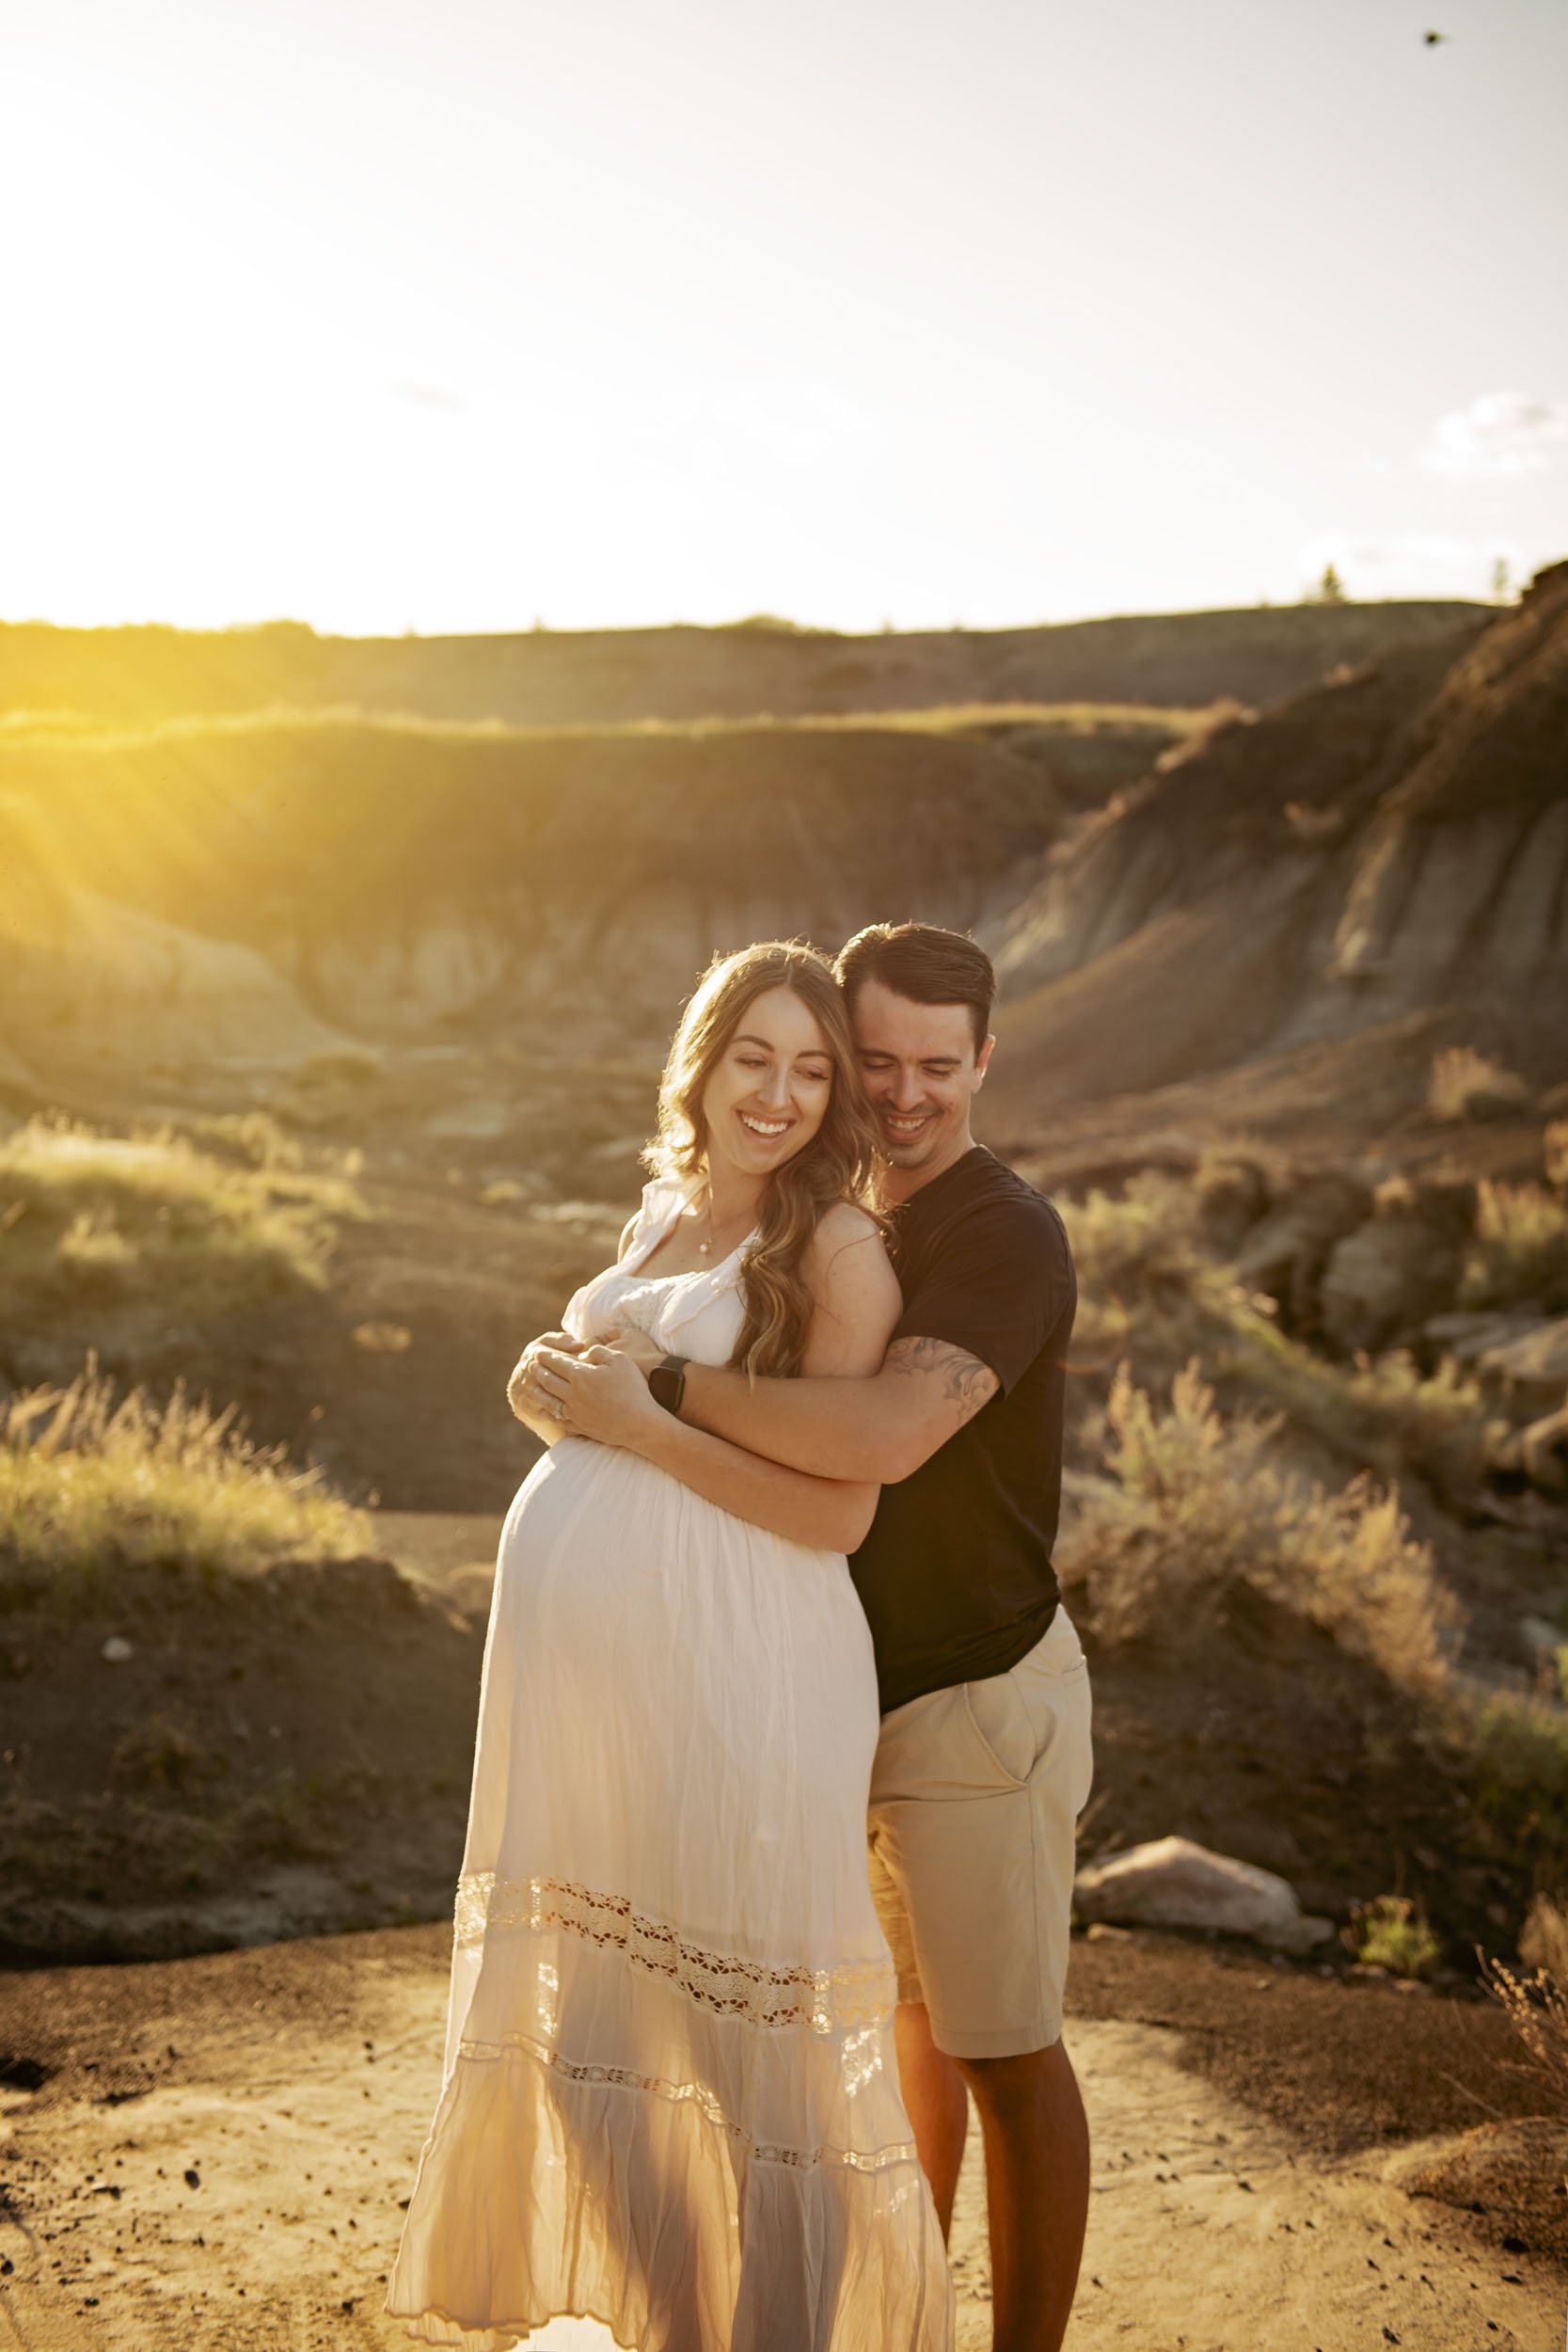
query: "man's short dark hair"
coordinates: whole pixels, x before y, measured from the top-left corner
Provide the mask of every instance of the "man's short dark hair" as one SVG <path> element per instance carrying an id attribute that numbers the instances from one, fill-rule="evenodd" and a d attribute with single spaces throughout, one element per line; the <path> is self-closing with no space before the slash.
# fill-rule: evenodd
<path id="1" fill-rule="evenodd" d="M 851 1010 L 863 983 L 873 978 L 896 994 L 917 1003 L 931 1005 L 961 1003 L 971 1009 L 976 1055 L 985 1044 L 996 986 L 994 970 L 987 954 L 969 936 L 934 926 L 907 923 L 899 925 L 878 924 L 865 927 L 846 943 L 835 961 L 835 971 Z"/>

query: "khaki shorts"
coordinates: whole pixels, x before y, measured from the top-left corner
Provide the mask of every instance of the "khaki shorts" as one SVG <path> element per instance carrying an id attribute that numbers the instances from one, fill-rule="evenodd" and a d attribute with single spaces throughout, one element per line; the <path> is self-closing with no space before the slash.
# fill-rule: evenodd
<path id="1" fill-rule="evenodd" d="M 1060 2039 L 1075 1859 L 1075 1825 L 1092 1779 L 1091 1705 L 1087 1667 L 1075 1628 L 1060 1606 L 1040 1642 L 1006 1673 L 919 1696 L 884 1717 L 872 1776 L 868 1826 L 872 1892 L 897 1971 L 899 2002 L 924 2002 L 936 2045 L 955 2057 L 1017 2056 Z"/>

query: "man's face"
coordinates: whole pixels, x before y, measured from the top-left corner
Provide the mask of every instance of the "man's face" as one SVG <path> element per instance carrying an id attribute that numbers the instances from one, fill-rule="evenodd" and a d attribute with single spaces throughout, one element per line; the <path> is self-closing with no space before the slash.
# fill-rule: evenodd
<path id="1" fill-rule="evenodd" d="M 971 1149 L 970 1109 L 988 1065 L 993 1041 L 990 1037 L 976 1055 L 971 1008 L 962 1004 L 924 1005 L 896 994 L 876 979 L 866 979 L 858 993 L 850 1015 L 858 1059 L 893 1175 L 893 1197 L 905 1197 Z"/>

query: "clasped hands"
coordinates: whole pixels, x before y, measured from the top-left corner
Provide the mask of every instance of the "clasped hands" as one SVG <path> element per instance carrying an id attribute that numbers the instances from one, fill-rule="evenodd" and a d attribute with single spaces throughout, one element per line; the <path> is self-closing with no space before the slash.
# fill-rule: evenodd
<path id="1" fill-rule="evenodd" d="M 562 1330 L 542 1334 L 525 1348 L 507 1383 L 507 1398 L 514 1415 L 548 1445 L 564 1434 L 634 1449 L 638 1432 L 656 1425 L 663 1411 L 649 1392 L 645 1375 L 662 1360 L 665 1350 L 639 1329 L 629 1328 L 612 1331 L 610 1343 L 585 1345 Z"/>

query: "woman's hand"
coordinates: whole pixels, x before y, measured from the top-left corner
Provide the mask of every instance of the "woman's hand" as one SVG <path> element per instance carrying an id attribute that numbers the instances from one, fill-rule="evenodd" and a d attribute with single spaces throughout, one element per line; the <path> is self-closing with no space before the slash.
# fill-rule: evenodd
<path id="1" fill-rule="evenodd" d="M 508 1379 L 506 1393 L 509 1406 L 515 1418 L 546 1445 L 553 1444 L 564 1432 L 554 1411 L 551 1400 L 537 1383 L 537 1354 L 546 1347 L 568 1356 L 578 1353 L 580 1343 L 563 1330 L 554 1330 L 539 1336 L 527 1345 Z"/>
<path id="2" fill-rule="evenodd" d="M 536 1342 L 529 1353 L 533 1356 L 532 1384 L 544 1410 L 555 1415 L 553 1434 L 578 1436 L 639 1452 L 639 1435 L 657 1428 L 667 1416 L 652 1396 L 641 1370 L 629 1354 L 599 1344 L 571 1354 Z"/>

